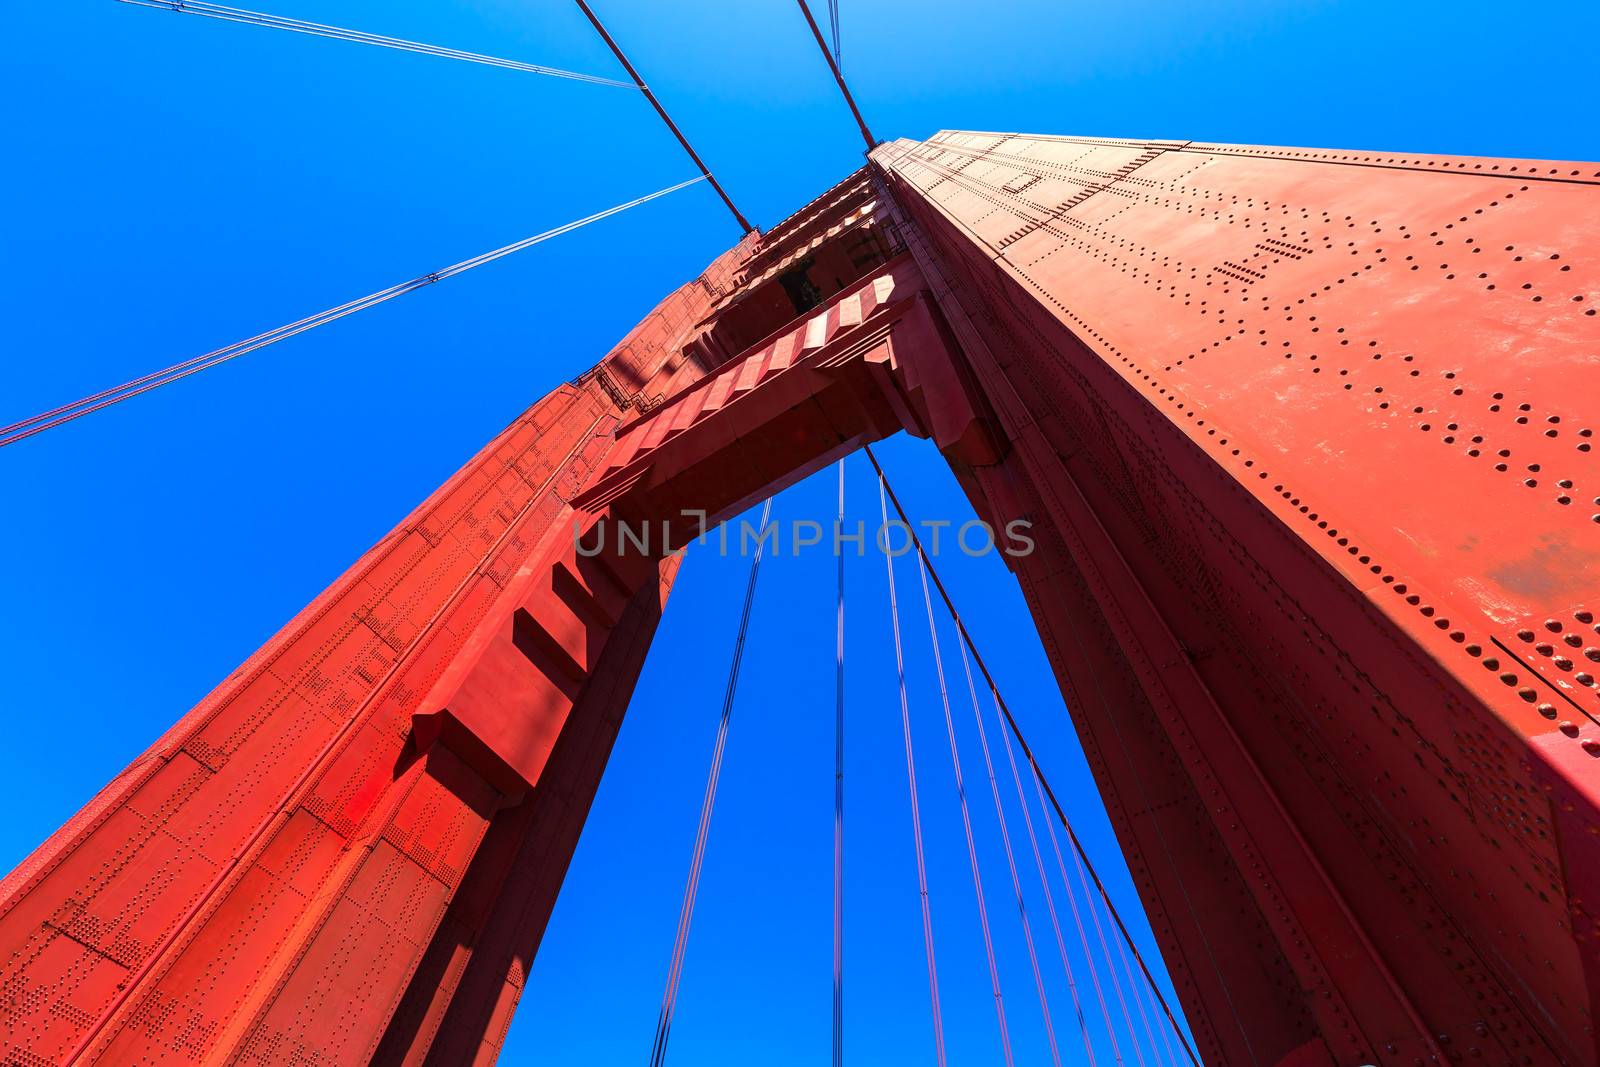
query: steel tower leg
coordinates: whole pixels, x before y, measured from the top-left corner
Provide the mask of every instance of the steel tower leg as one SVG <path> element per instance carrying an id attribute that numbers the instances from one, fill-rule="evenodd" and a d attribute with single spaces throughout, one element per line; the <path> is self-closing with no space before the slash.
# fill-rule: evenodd
<path id="1" fill-rule="evenodd" d="M 1591 446 L 1600 412 L 1600 166 L 1523 161 L 952 132 L 875 148 L 866 167 L 764 235 L 751 235 L 661 305 L 592 371 L 535 404 L 0 885 L 0 1044 L 9 1062 L 489 1063 L 499 1046 L 675 572 L 670 550 L 712 521 L 901 428 L 934 440 L 991 526 L 1026 520 L 1037 550 L 1009 561 L 1026 595 L 1206 1061 L 1212 1064 L 1600 1063 L 1592 1022 L 1600 975 L 1591 898 L 1600 892 L 1600 478 Z M 650 549 L 622 550 L 622 527 L 665 522 Z"/>

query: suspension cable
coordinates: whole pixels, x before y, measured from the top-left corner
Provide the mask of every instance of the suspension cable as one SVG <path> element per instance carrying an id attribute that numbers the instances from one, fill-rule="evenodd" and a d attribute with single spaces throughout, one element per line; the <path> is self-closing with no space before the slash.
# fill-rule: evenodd
<path id="1" fill-rule="evenodd" d="M 806 0 L 798 0 L 800 8 L 848 106 L 857 124 L 869 152 L 876 147 L 877 143 L 866 123 L 845 81 L 839 66 L 828 46 Z"/>
<path id="2" fill-rule="evenodd" d="M 575 0 L 591 24 L 606 44 L 685 151 L 717 193 L 747 235 L 755 229 L 737 208 L 652 91 L 648 87 L 632 64 L 585 0 Z"/>
<path id="3" fill-rule="evenodd" d="M 117 0 L 132 5 L 208 17 L 243 24 L 290 31 L 332 39 L 342 40 L 578 81 L 598 85 L 630 89 L 639 88 L 628 82 L 417 42 L 356 30 L 337 27 L 195 0 Z"/>
<path id="4" fill-rule="evenodd" d="M 1074 865 L 1088 910 L 1127 1032 L 1128 1040 L 1140 1067 L 1144 1067 L 1143 1051 L 1134 1028 L 1120 980 L 1100 918 L 1100 909 L 1096 908 L 1094 898 L 1085 875 L 1082 859 L 1074 852 Z M 1047 827 L 1058 864 L 1062 864 L 1062 855 L 1053 827 L 1047 819 Z M 1034 773 L 1035 783 L 1040 795 L 1039 799 L 1042 809 L 1045 803 L 1037 772 Z M 1061 873 L 1063 881 L 1068 879 L 1063 863 Z M 1076 901 L 1074 896 L 1073 907 L 1076 916 Z M 1124 1062 L 1119 1052 L 1117 1062 Z M 1090 950 L 1085 943 L 1086 954 Z M 1069 883 L 1069 894 L 1073 893 Z M 1113 1038 L 1113 1049 L 1117 1047 Z"/>
<path id="5" fill-rule="evenodd" d="M 885 552 L 889 597 L 894 640 L 896 668 L 904 739 L 924 939 L 929 981 L 937 1067 L 947 1067 L 939 997 L 937 973 L 915 771 L 913 747 L 892 555 Z M 886 485 L 882 470 L 878 468 L 880 504 L 883 526 L 887 528 L 887 512 L 884 497 Z"/>
<path id="6" fill-rule="evenodd" d="M 101 391 L 0 428 L 0 447 L 6 446 L 272 344 L 509 255 L 701 181 L 699 176 L 666 188 L 457 263 L 291 323 Z"/>
<path id="7" fill-rule="evenodd" d="M 979 919 L 983 938 L 1005 1065 L 1009 1067 L 1014 1063 L 1000 980 L 996 963 L 983 886 L 962 774 L 960 758 L 941 655 L 937 630 L 928 588 L 926 564 L 918 556 L 919 572 L 940 696 L 946 726 L 954 776 L 971 870 Z"/>
<path id="8" fill-rule="evenodd" d="M 839 0 L 828 0 L 830 27 L 833 54 L 836 64 L 842 72 L 842 51 L 839 6 Z"/>
<path id="9" fill-rule="evenodd" d="M 979 739 L 1015 898 L 1024 941 L 1026 945 L 1052 1060 L 1054 1067 L 1061 1067 L 1061 1060 L 1050 1010 L 1013 850 L 983 719 L 974 684 L 969 657 L 963 644 L 956 641 Z"/>
<path id="10" fill-rule="evenodd" d="M 1085 865 L 1097 891 L 1123 940 L 1139 965 L 1145 981 L 1158 1001 L 1193 1067 L 1200 1067 L 1199 1060 L 1155 980 L 1141 952 L 1128 931 L 1116 907 L 1076 834 L 1061 804 L 1015 720 L 983 658 L 913 528 L 899 499 L 887 482 L 885 475 L 870 446 L 862 446 L 880 481 L 880 493 L 886 492 L 920 556 L 927 564 L 934 583 L 966 646 L 990 690 L 1007 728 L 1021 750 L 1035 777 L 1036 785 L 1048 799 L 1049 807 L 1066 833 L 1079 860 Z"/>
<path id="11" fill-rule="evenodd" d="M 1021 808 L 1042 890 L 1051 922 L 1061 961 L 1072 998 L 1089 1066 L 1095 1067 L 1096 1059 L 1093 1042 L 1083 1009 L 1077 984 L 1061 929 L 1048 877 L 1041 854 L 1031 815 L 1031 804 L 1024 792 L 1009 735 L 996 703 L 996 718 L 1000 726 L 1000 734 L 1019 804 Z M 1103 1018 L 1109 1030 L 1110 1020 L 1101 997 L 1100 1002 Z M 1078 932 L 1086 947 L 1082 926 L 1078 922 Z M 965 657 L 965 644 L 959 645 Z M 1048 812 L 1045 820 L 1048 828 Z"/>
<path id="12" fill-rule="evenodd" d="M 692 916 L 698 889 L 711 818 L 725 754 L 728 731 L 765 542 L 772 503 L 770 496 L 764 504 L 759 526 L 761 533 L 751 564 L 718 727 L 682 904 L 650 1061 L 651 1067 L 661 1067 L 664 1061 Z"/>
<path id="13" fill-rule="evenodd" d="M 1041 810 L 1045 816 L 1045 827 L 1063 887 L 1066 893 L 1070 912 L 1091 980 L 1102 1022 L 1105 1027 L 1115 1064 L 1121 1065 L 1125 1062 L 1113 1017 L 1108 1005 L 1095 957 L 1078 904 L 1078 895 L 1066 870 L 1063 856 L 1040 785 L 1039 775 L 1030 769 L 1030 773 Z M 1086 896 L 1084 903 L 1093 918 L 1093 901 Z M 1009 735 L 1003 732 L 1002 737 L 1007 738 L 1009 747 Z M 1101 945 L 1106 944 L 1102 934 Z"/>
<path id="14" fill-rule="evenodd" d="M 1130 994 L 1134 1001 L 1143 1031 L 1148 1041 L 1152 1059 L 1158 1067 L 1168 1067 L 1167 1060 L 1171 1055 L 1170 1043 L 1163 1049 L 1162 1043 L 1158 1041 L 1150 1022 L 1150 1013 L 1145 1009 L 1149 991 L 1136 981 L 1131 964 L 1124 947 L 1119 940 L 1113 939 L 1118 949 L 1118 958 L 1127 981 Z M 1165 1028 L 1161 1028 L 1164 1036 L 1166 1036 Z M 1164 1059 L 1163 1050 L 1167 1054 Z"/>
<path id="15" fill-rule="evenodd" d="M 836 656 L 835 808 L 833 870 L 833 968 L 832 1067 L 843 1067 L 843 1023 L 844 811 L 845 619 L 845 572 L 844 553 L 837 548 L 843 531 L 845 508 L 845 460 L 838 462 L 838 505 L 835 532 L 837 567 Z"/>
<path id="16" fill-rule="evenodd" d="M 1157 1017 L 1154 1028 L 1162 1035 L 1162 1043 L 1168 1062 L 1174 1067 L 1181 1067 L 1180 1058 L 1172 1043 L 1172 1032 L 1169 1028 L 1161 1026 Z M 1152 1001 L 1151 1009 L 1154 1016 L 1158 1006 Z"/>

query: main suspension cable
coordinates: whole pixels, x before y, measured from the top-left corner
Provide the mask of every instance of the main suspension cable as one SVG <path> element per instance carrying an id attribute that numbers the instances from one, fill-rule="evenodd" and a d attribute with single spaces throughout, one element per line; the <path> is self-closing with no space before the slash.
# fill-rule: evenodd
<path id="1" fill-rule="evenodd" d="M 722 200 L 746 234 L 756 229 L 735 206 L 730 197 L 710 171 L 655 95 L 648 87 L 632 64 L 585 0 L 576 0 L 578 5 L 597 32 L 632 79 L 635 85 L 645 96 L 664 123 Z"/>
<path id="2" fill-rule="evenodd" d="M 724 758 L 729 727 L 763 552 L 772 504 L 770 496 L 764 504 L 758 529 L 762 532 L 751 564 L 706 786 L 667 979 L 650 1060 L 651 1067 L 663 1067 L 692 915 L 697 894 L 712 813 Z"/>
<path id="3" fill-rule="evenodd" d="M 612 87 L 638 89 L 635 85 L 619 80 L 401 39 L 369 32 L 338 27 L 195 0 L 117 0 L 126 4 L 208 17 L 221 20 L 400 50 Z"/>
<path id="4" fill-rule="evenodd" d="M 939 995 L 937 972 L 915 770 L 914 756 L 893 564 L 893 557 L 885 551 L 899 697 L 901 711 L 921 909 L 929 983 L 937 1067 L 947 1067 Z M 884 500 L 886 485 L 882 470 L 878 468 L 880 504 L 883 526 L 887 529 L 887 512 Z"/>
<path id="5" fill-rule="evenodd" d="M 244 340 L 156 371 L 0 428 L 0 447 L 6 446 L 272 344 L 509 255 L 702 181 L 704 177 L 696 177 L 482 254 Z"/>
<path id="6" fill-rule="evenodd" d="M 857 124 L 869 152 L 876 147 L 877 143 L 866 123 L 845 81 L 839 66 L 828 46 L 806 0 L 798 0 L 799 6 L 814 37 Z"/>
<path id="7" fill-rule="evenodd" d="M 992 693 L 1006 725 L 1034 774 L 1037 786 L 1048 799 L 1050 808 L 1065 831 L 1078 858 L 1084 865 L 1118 932 L 1139 965 L 1145 981 L 1158 1001 L 1193 1067 L 1200 1067 L 1200 1062 L 1156 982 L 1141 952 L 1131 936 L 1107 890 L 1076 834 L 1061 804 L 1015 720 L 983 658 L 915 532 L 898 497 L 887 483 L 886 477 L 870 446 L 862 446 L 880 481 L 880 494 L 886 492 L 920 556 L 927 564 L 934 583 L 966 646 Z"/>
<path id="8" fill-rule="evenodd" d="M 997 1018 L 1005 1067 L 1012 1067 L 1014 1061 L 999 975 L 993 945 L 983 885 L 964 785 L 957 742 L 935 620 L 928 588 L 926 563 L 918 556 L 919 572 L 940 696 L 945 721 L 954 776 L 974 888 L 977 910 L 981 928 Z"/>

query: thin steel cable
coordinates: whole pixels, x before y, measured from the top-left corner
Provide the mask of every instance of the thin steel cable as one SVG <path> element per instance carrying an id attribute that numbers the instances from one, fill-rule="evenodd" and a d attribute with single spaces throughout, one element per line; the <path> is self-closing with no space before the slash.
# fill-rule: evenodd
<path id="1" fill-rule="evenodd" d="M 839 7 L 839 0 L 829 0 L 829 7 L 830 27 L 833 51 L 836 63 L 842 72 L 843 67 Z"/>
<path id="2" fill-rule="evenodd" d="M 1121 937 L 1138 963 L 1145 981 L 1161 1007 L 1189 1062 L 1194 1067 L 1201 1067 L 1199 1059 L 1158 987 L 1142 954 L 1132 939 L 1116 907 L 1076 834 L 1059 799 L 1046 779 L 1035 755 L 1022 734 L 1014 716 L 998 690 L 997 684 L 931 561 L 910 523 L 903 506 L 887 482 L 883 471 L 870 446 L 864 445 L 863 450 L 880 479 L 880 492 L 887 491 L 919 554 L 927 564 L 934 583 L 966 646 L 990 690 L 1007 728 L 1021 750 L 1039 787 L 1048 799 L 1047 815 L 1053 813 L 1067 834 L 1077 856 L 1085 866 Z"/>
<path id="3" fill-rule="evenodd" d="M 704 177 L 697 177 L 446 267 L 277 328 L 90 395 L 4 427 L 0 427 L 0 447 L 8 446 L 50 429 L 306 331 L 485 264 L 702 181 Z"/>
<path id="4" fill-rule="evenodd" d="M 131 5 L 196 15 L 242 24 L 288 31 L 486 65 L 605 86 L 636 90 L 638 86 L 619 80 L 401 39 L 393 37 L 194 0 L 117 0 Z"/>
<path id="5" fill-rule="evenodd" d="M 1061 961 L 1072 998 L 1089 1066 L 1096 1067 L 1096 1057 L 1089 1027 L 1083 1009 L 1075 975 L 1072 968 L 1059 921 L 1049 880 L 1040 850 L 1031 815 L 1032 804 L 1025 795 L 1010 738 L 996 700 L 995 706 L 996 716 L 1019 804 L 1021 808 L 1042 890 L 1046 903 Z"/>
<path id="6" fill-rule="evenodd" d="M 1165 1052 L 1167 1060 L 1173 1067 L 1181 1067 L 1182 1063 L 1177 1051 L 1173 1046 L 1171 1032 L 1168 1028 L 1161 1026 L 1158 1011 L 1158 1005 L 1154 1005 L 1152 997 L 1151 1012 L 1155 1018 L 1155 1029 L 1160 1032 L 1162 1039 L 1162 1047 Z"/>
<path id="7" fill-rule="evenodd" d="M 957 643 L 988 779 L 1015 897 L 1023 938 L 1026 945 L 1053 1065 L 1061 1067 L 1061 1060 L 1044 982 L 1038 959 L 1009 831 L 980 706 L 972 676 L 970 660 L 963 644 Z"/>
<path id="8" fill-rule="evenodd" d="M 711 172 L 656 96 L 650 89 L 586 0 L 576 0 L 577 5 L 621 65 L 693 162 L 697 166 L 746 234 L 754 232 L 755 228 L 738 209 L 720 183 Z"/>
<path id="9" fill-rule="evenodd" d="M 838 462 L 838 503 L 835 533 L 835 552 L 837 559 L 836 666 L 835 805 L 833 871 L 834 875 L 833 948 L 834 985 L 833 989 L 832 1066 L 842 1067 L 843 1057 L 844 840 L 845 662 L 845 572 L 844 553 L 839 548 L 839 539 L 842 534 L 845 512 L 845 461 Z"/>
<path id="10" fill-rule="evenodd" d="M 664 1061 L 692 916 L 695 903 L 714 804 L 725 754 L 729 727 L 764 547 L 772 503 L 770 496 L 764 504 L 759 527 L 763 535 L 758 541 L 750 569 L 717 732 L 682 904 L 650 1062 L 652 1067 L 661 1067 Z"/>
<path id="11" fill-rule="evenodd" d="M 1143 1054 L 1130 1018 L 1121 986 L 1093 897 L 1079 856 L 1074 852 L 1074 862 L 1084 895 L 1085 907 L 1089 912 L 1105 961 L 1127 1030 L 1127 1036 L 1139 1064 L 1143 1067 Z M 1067 885 L 1075 919 L 1077 915 L 1076 897 L 1069 881 L 1054 828 L 1047 819 L 1047 828 L 1063 881 Z M 1108 1027 L 1112 1032 L 1112 1042 L 1119 1063 L 1124 1062 L 1108 1017 Z M 1092 952 L 1085 939 L 1084 950 L 1090 961 L 1091 974 L 1095 971 Z M 1036 772 L 1035 783 L 1041 806 L 1046 805 Z M 1097 993 L 1100 993 L 1100 983 L 1097 975 L 1095 981 Z M 1083 931 L 1080 923 L 1080 936 Z M 1104 1005 L 1102 993 L 1102 1010 Z"/>
<path id="12" fill-rule="evenodd" d="M 1112 939 L 1118 950 L 1118 959 L 1128 983 L 1128 987 L 1135 1004 L 1143 1030 L 1148 1041 L 1152 1059 L 1157 1067 L 1170 1067 L 1169 1061 L 1171 1056 L 1170 1039 L 1165 1048 L 1157 1038 L 1151 1025 L 1146 1007 L 1148 992 L 1136 981 L 1126 949 L 1118 940 Z"/>
<path id="13" fill-rule="evenodd" d="M 816 41 L 857 124 L 869 153 L 876 147 L 877 143 L 866 123 L 844 79 L 840 68 L 828 46 L 806 0 L 798 0 L 799 7 Z"/>
<path id="14" fill-rule="evenodd" d="M 915 770 L 914 756 L 892 555 L 885 551 L 889 598 L 894 639 L 896 669 L 904 739 L 921 909 L 929 983 L 937 1067 L 947 1067 L 938 986 L 937 972 Z M 887 511 L 884 499 L 885 482 L 880 468 L 879 472 L 879 490 L 883 529 L 887 531 Z"/>
<path id="15" fill-rule="evenodd" d="M 958 744 L 955 732 L 935 620 L 928 586 L 926 565 L 918 556 L 919 572 L 940 696 L 945 721 L 954 777 L 975 893 L 976 902 L 986 955 L 1004 1060 L 1007 1067 L 1013 1067 L 1014 1061 L 999 975 L 995 957 L 982 879 L 972 830 L 970 814 L 964 787 Z"/>

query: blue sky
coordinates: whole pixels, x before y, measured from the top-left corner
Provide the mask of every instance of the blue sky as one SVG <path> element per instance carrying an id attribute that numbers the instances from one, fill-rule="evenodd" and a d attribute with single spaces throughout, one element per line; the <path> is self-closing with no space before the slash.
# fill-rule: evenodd
<path id="1" fill-rule="evenodd" d="M 531 400 L 591 364 L 651 306 L 739 236 L 704 185 L 39 437 L 0 453 L 0 671 L 8 738 L 0 765 L 0 861 L 11 866 Z M 693 171 L 637 94 L 90 0 L 12 6 L 0 52 L 6 217 L 1 226 L 0 424 L 683 179 Z M 1600 156 L 1592 105 L 1598 16 L 1593 4 L 1161 2 L 1073 5 L 1034 0 L 979 4 L 844 0 L 846 72 L 877 135 L 924 137 L 943 127 L 1582 159 Z M 767 565 L 672 1041 L 675 1063 L 817 1064 L 828 1055 L 833 561 L 816 551 Z M 640 1062 L 649 1048 L 744 575 L 744 562 L 697 551 L 687 563 L 513 1027 L 505 1062 Z M 860 164 L 860 144 L 793 4 L 601 0 L 598 10 L 745 212 L 770 225 Z M 849 1050 L 854 1062 L 922 1062 L 931 1053 L 880 558 L 851 560 Z M 995 1032 L 913 570 L 900 572 L 951 1060 L 996 1062 Z M 952 556 L 945 575 L 1123 903 L 1137 907 L 1019 596 L 997 562 Z M 573 5 L 557 0 L 447 0 L 429 5 L 356 0 L 271 0 L 273 12 L 616 77 L 615 65 Z M 978 764 L 966 766 L 1020 1063 L 1041 1062 L 1042 1036 Z M 968 508 L 928 446 L 898 439 L 882 453 L 916 513 L 961 519 Z M 825 476 L 782 495 L 779 516 L 828 518 L 834 489 Z M 852 515 L 876 514 L 867 467 L 850 468 Z M 1060 980 L 1052 988 L 1063 1052 L 1078 1062 Z"/>

